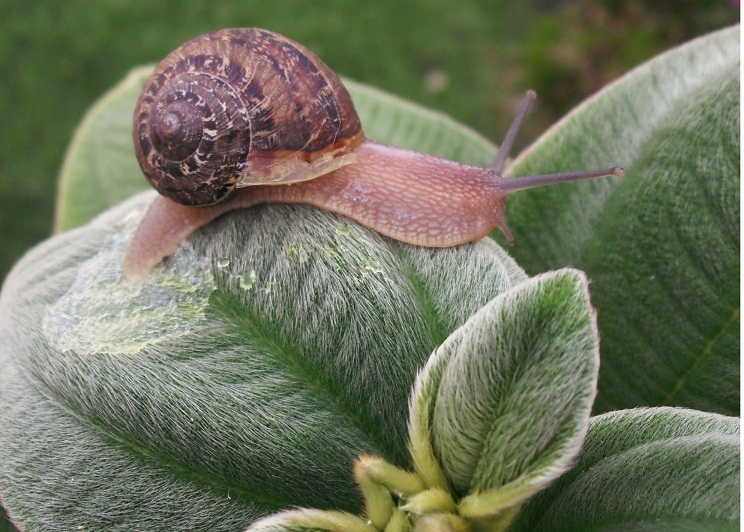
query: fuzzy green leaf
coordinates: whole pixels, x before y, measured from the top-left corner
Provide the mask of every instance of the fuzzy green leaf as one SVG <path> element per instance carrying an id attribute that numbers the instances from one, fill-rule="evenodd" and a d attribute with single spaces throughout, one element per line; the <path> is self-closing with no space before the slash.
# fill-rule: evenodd
<path id="1" fill-rule="evenodd" d="M 513 530 L 540 531 L 585 530 L 607 531 L 739 530 L 740 422 L 738 418 L 674 408 L 653 408 L 612 412 L 595 418 L 591 422 L 583 450 L 572 470 L 527 505 Z"/>
<path id="2" fill-rule="evenodd" d="M 489 498 L 466 500 L 467 514 L 493 515 L 518 506 L 566 470 L 581 447 L 596 389 L 599 361 L 598 339 L 594 313 L 589 301 L 587 281 L 583 273 L 573 270 L 563 270 L 538 276 L 517 285 L 494 299 L 445 341 L 433 355 L 419 378 L 411 402 L 412 448 L 422 448 L 416 439 L 431 434 L 433 452 L 441 464 L 446 479 L 460 494 L 484 492 Z M 428 470 L 430 461 L 414 451 L 414 463 L 418 471 Z"/>
<path id="3" fill-rule="evenodd" d="M 56 231 L 64 231 L 87 223 L 96 215 L 141 191 L 150 189 L 135 158 L 132 137 L 132 118 L 137 98 L 153 67 L 149 66 L 135 69 L 91 108 L 79 126 L 69 147 L 61 173 L 55 220 Z M 495 146 L 472 130 L 443 115 L 368 86 L 349 80 L 343 80 L 351 95 L 367 136 L 391 145 L 405 147 L 476 165 L 487 166 L 495 152 Z"/>
<path id="4" fill-rule="evenodd" d="M 416 373 L 433 349 L 488 301 L 526 276 L 492 240 L 440 251 L 399 244 L 339 217 L 307 206 L 271 205 L 230 214 L 196 234 L 142 285 L 134 287 L 122 281 L 120 263 L 127 242 L 151 196 L 149 192 L 119 206 L 81 228 L 63 233 L 29 252 L 8 277 L 0 299 L 0 445 L 0 492 L 7 507 L 22 526 L 54 529 L 61 522 L 90 529 L 172 529 L 233 530 L 266 513 L 297 505 L 358 511 L 359 499 L 351 474 L 353 460 L 361 453 L 374 453 L 407 468 L 406 436 L 407 398 Z"/>
<path id="5" fill-rule="evenodd" d="M 330 511 L 323 511 L 303 509 L 280 512 L 257 521 L 248 528 L 245 532 L 378 532 L 376 528 L 361 518 L 352 514 Z"/>
<path id="6" fill-rule="evenodd" d="M 735 27 L 701 38 L 649 61 L 593 97 L 548 132 L 509 169 L 513 175 L 619 164 L 626 167 L 626 179 L 604 179 L 526 192 L 509 199 L 509 223 L 519 243 L 509 251 L 532 273 L 565 266 L 581 268 L 592 280 L 592 299 L 598 310 L 603 352 L 597 408 L 601 411 L 635 406 L 679 405 L 737 415 L 739 411 L 740 178 L 739 103 L 739 27 Z"/>

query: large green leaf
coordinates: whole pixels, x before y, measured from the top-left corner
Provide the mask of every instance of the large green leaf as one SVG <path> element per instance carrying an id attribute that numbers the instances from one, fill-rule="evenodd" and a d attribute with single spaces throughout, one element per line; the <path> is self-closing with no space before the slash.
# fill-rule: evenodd
<path id="1" fill-rule="evenodd" d="M 82 227 L 61 234 L 28 253 L 8 277 L 0 299 L 0 424 L 0 492 L 14 518 L 23 526 L 56 529 L 61 522 L 88 529 L 154 528 L 236 529 L 260 515 L 292 504 L 358 510 L 359 499 L 350 474 L 353 459 L 361 452 L 373 452 L 407 466 L 406 443 L 407 396 L 417 369 L 436 346 L 488 301 L 526 275 L 492 240 L 438 251 L 396 243 L 337 216 L 304 206 L 270 205 L 228 215 L 197 234 L 140 287 L 122 282 L 120 264 L 127 243 L 154 192 L 133 198 Z M 105 134 L 90 124 L 110 124 L 109 113 L 121 119 L 133 93 L 116 89 L 93 113 L 75 139 L 65 172 L 69 195 L 62 195 L 60 227 L 79 224 L 131 189 L 125 186 L 102 199 L 95 186 L 120 171 L 123 181 L 142 178 L 126 155 L 128 119 Z M 425 147 L 441 142 L 443 150 L 476 145 L 477 136 L 425 111 L 424 123 L 443 122 L 438 142 L 428 126 L 414 127 L 417 113 L 410 115 L 409 133 Z M 402 104 L 369 91 L 371 114 L 396 114 Z M 69 210 L 66 206 L 89 202 L 90 210 Z"/>
<path id="2" fill-rule="evenodd" d="M 91 108 L 78 128 L 69 148 L 61 171 L 55 223 L 56 231 L 63 231 L 86 223 L 96 215 L 130 197 L 136 192 L 150 189 L 136 161 L 132 139 L 132 119 L 136 100 L 153 67 L 142 67 L 134 70 Z M 495 146 L 472 130 L 443 115 L 362 84 L 348 80 L 343 80 L 351 94 L 367 136 L 394 145 L 414 149 L 471 164 L 487 166 L 495 152 Z"/>
<path id="3" fill-rule="evenodd" d="M 595 418 L 591 422 L 583 450 L 573 469 L 529 504 L 520 516 L 514 530 L 539 531 L 585 530 L 604 531 L 739 530 L 740 419 L 713 414 L 665 407 L 612 412 Z"/>
<path id="4" fill-rule="evenodd" d="M 593 301 L 597 304 L 602 342 L 602 365 L 597 409 L 603 411 L 640 405 L 682 405 L 734 415 L 739 413 L 739 260 L 740 252 L 739 27 L 733 27 L 683 45 L 639 67 L 578 108 L 550 131 L 514 163 L 509 172 L 519 175 L 617 163 L 626 166 L 626 179 L 607 179 L 531 191 L 509 199 L 509 223 L 519 243 L 509 251 L 527 271 L 533 273 L 570 265 L 586 271 L 592 281 Z"/>

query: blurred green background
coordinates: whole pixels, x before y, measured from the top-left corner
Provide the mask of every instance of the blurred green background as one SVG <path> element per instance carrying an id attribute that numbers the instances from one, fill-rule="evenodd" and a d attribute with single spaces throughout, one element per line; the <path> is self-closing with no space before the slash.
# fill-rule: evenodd
<path id="1" fill-rule="evenodd" d="M 549 1 L 463 0 L 456 3 L 442 0 L 351 2 L 339 0 L 324 2 L 277 0 L 272 2 L 195 0 L 186 3 L 173 0 L 0 0 L 0 124 L 0 280 L 24 251 L 51 234 L 58 171 L 71 134 L 89 106 L 135 65 L 156 62 L 180 43 L 200 33 L 225 27 L 259 26 L 285 34 L 312 49 L 337 72 L 446 113 L 499 143 L 511 119 L 515 105 L 526 88 L 536 88 L 540 103 L 519 139 L 523 147 L 584 97 L 654 54 L 704 33 L 736 23 L 740 15 L 737 0 L 642 1 Z"/>

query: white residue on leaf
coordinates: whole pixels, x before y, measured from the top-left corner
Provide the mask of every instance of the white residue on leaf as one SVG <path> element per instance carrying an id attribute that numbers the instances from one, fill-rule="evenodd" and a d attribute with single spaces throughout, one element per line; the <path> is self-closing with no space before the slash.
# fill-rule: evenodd
<path id="1" fill-rule="evenodd" d="M 243 290 L 250 290 L 255 285 L 257 276 L 255 269 L 251 269 L 242 272 L 239 278 L 239 282 L 240 286 Z"/>
<path id="2" fill-rule="evenodd" d="M 124 281 L 120 265 L 129 237 L 127 230 L 114 236 L 109 246 L 80 265 L 76 279 L 65 295 L 47 308 L 42 326 L 48 342 L 57 350 L 90 353 L 130 354 L 139 352 L 142 348 L 186 334 L 195 326 L 203 322 L 209 296 L 216 287 L 208 259 L 197 260 L 188 245 L 182 246 L 162 265 L 156 268 L 142 284 L 134 284 Z"/>
<path id="3" fill-rule="evenodd" d="M 378 260 L 370 256 L 365 258 L 363 269 L 363 273 L 379 274 L 383 274 L 384 271 Z"/>
<path id="4" fill-rule="evenodd" d="M 345 224 L 341 224 L 336 228 L 335 235 L 336 238 L 345 237 L 349 236 L 351 234 L 351 230 L 349 225 L 344 223 Z"/>
<path id="5" fill-rule="evenodd" d="M 302 242 L 292 242 L 284 248 L 286 259 L 299 265 L 303 265 L 307 263 L 310 257 L 311 251 L 308 249 L 306 244 Z"/>

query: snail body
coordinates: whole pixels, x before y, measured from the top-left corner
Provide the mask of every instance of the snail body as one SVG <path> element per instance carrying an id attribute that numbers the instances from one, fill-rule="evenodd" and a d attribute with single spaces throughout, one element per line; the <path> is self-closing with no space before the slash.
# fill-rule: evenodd
<path id="1" fill-rule="evenodd" d="M 161 195 L 150 205 L 125 254 L 123 269 L 126 278 L 133 281 L 145 279 L 150 270 L 194 231 L 227 212 L 270 202 L 304 203 L 342 214 L 387 236 L 412 244 L 430 247 L 448 247 L 479 239 L 499 227 L 510 243 L 514 241 L 505 220 L 505 198 L 509 193 L 539 186 L 622 173 L 619 167 L 597 170 L 505 179 L 501 174 L 518 129 L 536 93 L 529 90 L 493 163 L 487 168 L 476 167 L 409 150 L 384 145 L 365 139 L 350 97 L 339 78 L 313 54 L 300 45 L 274 33 L 255 29 L 230 29 L 192 39 L 163 60 L 145 85 L 135 112 L 134 138 L 138 160 L 149 181 Z"/>

